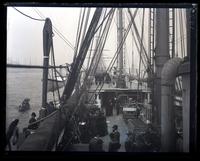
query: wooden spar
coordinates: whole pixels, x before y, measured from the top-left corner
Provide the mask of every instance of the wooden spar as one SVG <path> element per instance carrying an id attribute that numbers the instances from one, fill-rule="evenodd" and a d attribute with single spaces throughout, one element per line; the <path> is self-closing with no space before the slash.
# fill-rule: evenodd
<path id="1" fill-rule="evenodd" d="M 15 68 L 31 68 L 40 69 L 44 69 L 45 67 L 44 66 L 36 65 L 31 65 L 17 64 L 7 64 L 6 67 Z M 61 66 L 54 66 L 56 67 L 52 66 L 48 66 L 48 68 L 66 68 L 70 65 L 68 64 L 64 66 L 63 65 Z"/>
<path id="2" fill-rule="evenodd" d="M 52 46 L 52 24 L 50 19 L 48 18 L 46 18 L 45 23 L 43 30 L 43 51 L 44 55 L 43 60 L 43 76 L 42 93 L 42 107 L 46 108 L 47 96 L 47 90 L 48 74 L 49 58 L 50 49 Z"/>

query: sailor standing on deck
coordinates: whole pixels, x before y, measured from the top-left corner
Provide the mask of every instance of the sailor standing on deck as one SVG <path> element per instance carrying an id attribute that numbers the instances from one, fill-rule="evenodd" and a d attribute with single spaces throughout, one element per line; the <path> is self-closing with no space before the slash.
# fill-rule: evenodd
<path id="1" fill-rule="evenodd" d="M 96 136 L 90 140 L 89 145 L 89 151 L 94 152 L 103 152 L 103 143 L 102 139 L 99 138 L 99 135 Z"/>
<path id="2" fill-rule="evenodd" d="M 119 126 L 115 125 L 114 124 L 112 133 L 110 133 L 110 138 L 111 140 L 109 144 L 109 152 L 117 152 L 120 147 L 121 147 L 120 140 L 120 133 L 118 131 L 118 127 Z"/>
<path id="3" fill-rule="evenodd" d="M 32 124 L 37 121 L 36 118 L 36 114 L 34 111 L 31 115 L 31 117 L 29 121 L 29 124 L 28 129 L 34 130 L 38 128 L 38 125 L 36 124 Z"/>

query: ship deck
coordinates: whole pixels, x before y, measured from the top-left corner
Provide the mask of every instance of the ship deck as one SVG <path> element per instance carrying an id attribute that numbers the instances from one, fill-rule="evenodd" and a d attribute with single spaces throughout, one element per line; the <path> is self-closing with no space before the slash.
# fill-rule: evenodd
<path id="1" fill-rule="evenodd" d="M 107 119 L 108 135 L 104 136 L 105 137 L 100 137 L 103 141 L 103 150 L 106 152 L 108 152 L 109 142 L 110 142 L 109 133 L 112 132 L 112 126 L 115 124 L 119 125 L 118 126 L 118 130 L 120 133 L 120 142 L 121 146 L 118 152 L 125 152 L 125 146 L 124 144 L 127 137 L 126 132 L 131 128 L 133 128 L 124 121 L 123 116 L 122 114 L 118 115 L 117 116 L 114 112 L 114 115 L 106 118 Z M 72 149 L 69 151 L 75 151 L 88 152 L 89 150 L 89 144 L 74 144 Z M 133 119 L 132 121 L 131 119 L 133 126 L 139 128 L 137 127 L 143 128 L 147 127 L 146 126 L 145 122 L 144 124 L 140 119 Z"/>

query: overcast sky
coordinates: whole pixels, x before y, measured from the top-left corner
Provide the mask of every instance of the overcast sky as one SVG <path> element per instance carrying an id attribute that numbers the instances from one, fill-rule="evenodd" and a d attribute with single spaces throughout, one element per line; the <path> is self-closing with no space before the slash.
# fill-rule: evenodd
<path id="1" fill-rule="evenodd" d="M 21 14 L 11 7 L 8 7 L 7 14 L 7 63 L 36 64 L 41 65 L 43 56 L 43 33 L 44 21 L 39 21 L 33 20 Z M 37 12 L 38 10 L 45 17 L 49 17 L 51 20 L 53 25 L 59 32 L 63 34 L 68 41 L 75 46 L 76 34 L 78 26 L 78 22 L 79 18 L 80 8 L 68 7 L 17 7 L 17 9 L 26 14 L 32 17 L 41 19 Z M 74 51 L 55 33 L 53 38 L 55 59 L 56 59 L 56 64 L 58 65 L 72 62 Z M 104 56 L 112 57 L 116 51 L 117 47 L 117 30 L 116 26 L 117 20 L 115 11 L 115 16 L 112 22 L 108 36 L 105 46 L 105 50 L 103 53 Z M 130 68 L 132 64 L 132 59 L 134 62 L 134 68 L 138 68 L 139 56 L 135 44 L 134 45 L 131 32 L 129 32 L 126 43 L 126 52 L 125 59 L 127 66 L 125 67 Z M 144 44 L 147 51 L 148 51 L 148 14 L 149 10 L 145 8 L 144 37 Z M 139 32 L 141 35 L 142 21 L 142 9 L 139 9 L 135 21 Z M 90 14 L 89 23 L 93 15 L 95 9 L 92 7 Z M 128 24 L 127 18 L 127 14 L 125 14 L 125 29 Z M 108 65 L 110 60 L 105 58 L 105 64 Z M 135 9 L 131 9 L 133 14 Z M 132 58 L 132 53 L 134 53 L 134 57 Z"/>
<path id="2" fill-rule="evenodd" d="M 31 59 L 31 64 L 42 64 L 43 50 L 43 33 L 44 21 L 36 21 L 24 16 L 9 6 L 7 17 L 8 21 L 7 34 L 8 32 L 7 41 L 7 57 L 24 64 L 29 63 Z M 76 32 L 75 28 L 76 28 L 78 23 L 79 9 L 77 8 L 37 8 L 45 17 L 49 17 L 51 19 L 52 23 L 73 45 L 75 44 Z M 54 47 L 54 51 L 56 59 L 57 64 L 63 64 L 72 61 L 73 51 L 57 34 L 53 37 Z M 34 11 L 35 7 L 16 7 L 22 12 L 35 18 L 40 18 L 38 14 Z"/>
<path id="3" fill-rule="evenodd" d="M 44 21 L 36 21 L 24 16 L 11 7 L 8 7 L 7 18 L 7 56 L 8 62 L 18 62 L 24 64 L 29 64 L 31 61 L 31 64 L 42 64 L 43 46 L 43 39 L 42 34 L 44 23 Z M 53 7 L 49 8 L 45 7 L 17 7 L 20 11 L 26 14 L 35 18 L 40 18 L 35 9 L 39 10 L 44 16 L 50 18 L 54 27 L 55 27 L 75 46 L 76 33 L 78 25 L 79 16 L 80 8 L 63 8 Z M 56 58 L 56 63 L 58 64 L 71 63 L 73 56 L 73 51 L 57 34 L 53 37 L 54 47 L 54 51 Z M 116 51 L 117 47 L 117 30 L 116 26 L 117 20 L 115 15 L 110 28 L 108 39 L 105 46 L 105 50 L 103 54 L 107 56 L 112 57 Z M 126 50 L 131 53 L 132 49 L 129 47 L 127 47 L 131 45 L 131 31 L 128 38 Z M 92 8 L 90 16 L 90 21 L 94 12 L 94 8 Z M 141 16 L 141 10 L 137 14 Z M 125 26 L 128 25 L 126 21 Z M 108 58 L 107 60 L 106 59 L 108 65 Z M 141 17 L 137 16 L 137 18 Z M 141 24 L 139 24 L 141 28 Z M 129 53 L 126 54 L 129 55 Z M 137 60 L 137 54 L 136 57 Z"/>

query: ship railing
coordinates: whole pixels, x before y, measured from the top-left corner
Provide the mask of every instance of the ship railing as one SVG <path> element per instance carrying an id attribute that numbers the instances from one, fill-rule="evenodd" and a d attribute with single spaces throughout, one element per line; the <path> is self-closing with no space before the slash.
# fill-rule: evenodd
<path id="1" fill-rule="evenodd" d="M 35 125 L 43 121 L 52 116 L 58 112 L 58 108 L 56 111 L 54 111 L 46 116 L 28 125 L 29 126 Z"/>

